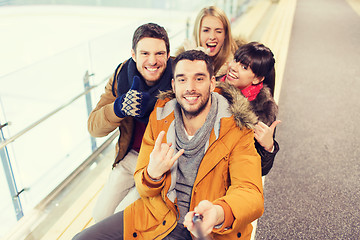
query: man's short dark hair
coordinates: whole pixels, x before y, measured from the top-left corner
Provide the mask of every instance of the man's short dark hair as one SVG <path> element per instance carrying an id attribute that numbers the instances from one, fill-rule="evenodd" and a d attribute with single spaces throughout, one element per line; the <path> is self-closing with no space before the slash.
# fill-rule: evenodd
<path id="1" fill-rule="evenodd" d="M 176 57 L 174 61 L 173 68 L 173 73 L 175 70 L 175 68 L 178 62 L 182 60 L 188 60 L 192 61 L 199 60 L 205 61 L 207 68 L 208 71 L 210 75 L 210 79 L 213 75 L 214 77 L 214 68 L 212 58 L 202 51 L 200 50 L 190 50 L 183 52 Z"/>
<path id="2" fill-rule="evenodd" d="M 153 23 L 148 23 L 140 26 L 136 29 L 133 35 L 132 45 L 132 49 L 136 52 L 136 48 L 138 43 L 141 39 L 146 37 L 159 39 L 164 41 L 166 46 L 167 54 L 169 54 L 170 50 L 170 45 L 168 36 L 166 30 L 162 27 L 157 24 Z"/>

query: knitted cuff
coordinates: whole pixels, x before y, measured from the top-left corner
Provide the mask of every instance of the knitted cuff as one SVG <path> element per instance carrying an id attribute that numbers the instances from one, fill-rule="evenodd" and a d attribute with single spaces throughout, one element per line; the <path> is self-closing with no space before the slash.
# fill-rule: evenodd
<path id="1" fill-rule="evenodd" d="M 122 109 L 122 105 L 123 99 L 125 95 L 124 93 L 123 95 L 117 98 L 116 99 L 114 102 L 114 112 L 118 117 L 123 118 L 126 116 L 125 113 L 120 109 Z"/>

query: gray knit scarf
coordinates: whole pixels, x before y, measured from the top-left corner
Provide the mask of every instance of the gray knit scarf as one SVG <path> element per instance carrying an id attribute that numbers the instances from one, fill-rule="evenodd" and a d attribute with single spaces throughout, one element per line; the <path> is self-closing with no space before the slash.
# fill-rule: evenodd
<path id="1" fill-rule="evenodd" d="M 184 154 L 178 159 L 178 167 L 176 183 L 175 187 L 177 196 L 177 201 L 180 213 L 179 223 L 183 223 L 184 217 L 189 210 L 192 188 L 202 159 L 205 153 L 211 132 L 214 126 L 218 109 L 218 99 L 211 93 L 211 107 L 204 124 L 201 128 L 197 130 L 195 134 L 191 140 L 189 140 L 186 134 L 184 125 L 179 104 L 176 105 L 174 114 L 175 114 L 176 150 L 184 149 L 185 150 Z"/>

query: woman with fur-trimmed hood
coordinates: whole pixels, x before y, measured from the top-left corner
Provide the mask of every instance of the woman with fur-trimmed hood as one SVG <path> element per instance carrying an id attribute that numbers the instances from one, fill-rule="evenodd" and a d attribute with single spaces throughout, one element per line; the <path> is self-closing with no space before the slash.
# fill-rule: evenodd
<path id="1" fill-rule="evenodd" d="M 234 86 L 233 91 L 237 92 L 244 96 L 249 100 L 253 110 L 259 119 L 258 123 L 255 127 L 255 145 L 262 161 L 262 176 L 266 175 L 272 168 L 275 156 L 279 150 L 279 145 L 275 140 L 275 128 L 281 121 L 275 119 L 278 112 L 278 107 L 273 98 L 275 82 L 275 67 L 274 69 L 275 60 L 272 51 L 262 44 L 257 42 L 252 42 L 241 46 L 234 54 L 234 60 L 229 65 L 226 75 L 219 81 L 228 83 Z"/>

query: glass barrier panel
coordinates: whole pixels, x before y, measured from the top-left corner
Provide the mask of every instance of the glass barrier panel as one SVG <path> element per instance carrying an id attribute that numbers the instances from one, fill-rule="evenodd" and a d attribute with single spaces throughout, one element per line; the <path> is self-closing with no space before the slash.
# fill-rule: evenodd
<path id="1" fill-rule="evenodd" d="M 91 154 L 90 140 L 86 125 L 87 117 L 85 97 L 82 97 L 28 132 L 11 144 L 16 158 L 12 160 L 15 164 L 16 173 L 15 178 L 18 184 L 18 189 L 26 188 L 28 190 L 21 194 L 24 212 L 36 205 L 60 183 L 73 170 Z M 88 47 L 84 45 L 69 50 L 16 73 L 8 75 L 0 80 L 2 86 L 2 102 L 6 118 L 13 123 L 8 128 L 12 136 L 60 106 L 84 91 L 83 79 L 85 71 L 89 68 Z"/>
<path id="2" fill-rule="evenodd" d="M 91 153 L 91 148 L 89 135 L 87 131 L 86 123 L 87 117 L 84 98 L 80 98 L 68 107 L 53 116 L 36 128 L 13 143 L 16 154 L 16 161 L 21 177 L 23 188 L 29 189 L 21 194 L 21 198 L 25 214 L 44 198 L 82 163 Z"/>
<path id="3" fill-rule="evenodd" d="M 83 78 L 85 71 L 89 68 L 88 51 L 87 46 L 81 46 L 62 53 L 32 66 L 8 75 L 0 79 L 1 90 L 0 91 L 5 116 L 11 123 L 9 130 L 13 135 L 62 105 L 80 93 L 84 91 L 83 82 Z"/>

